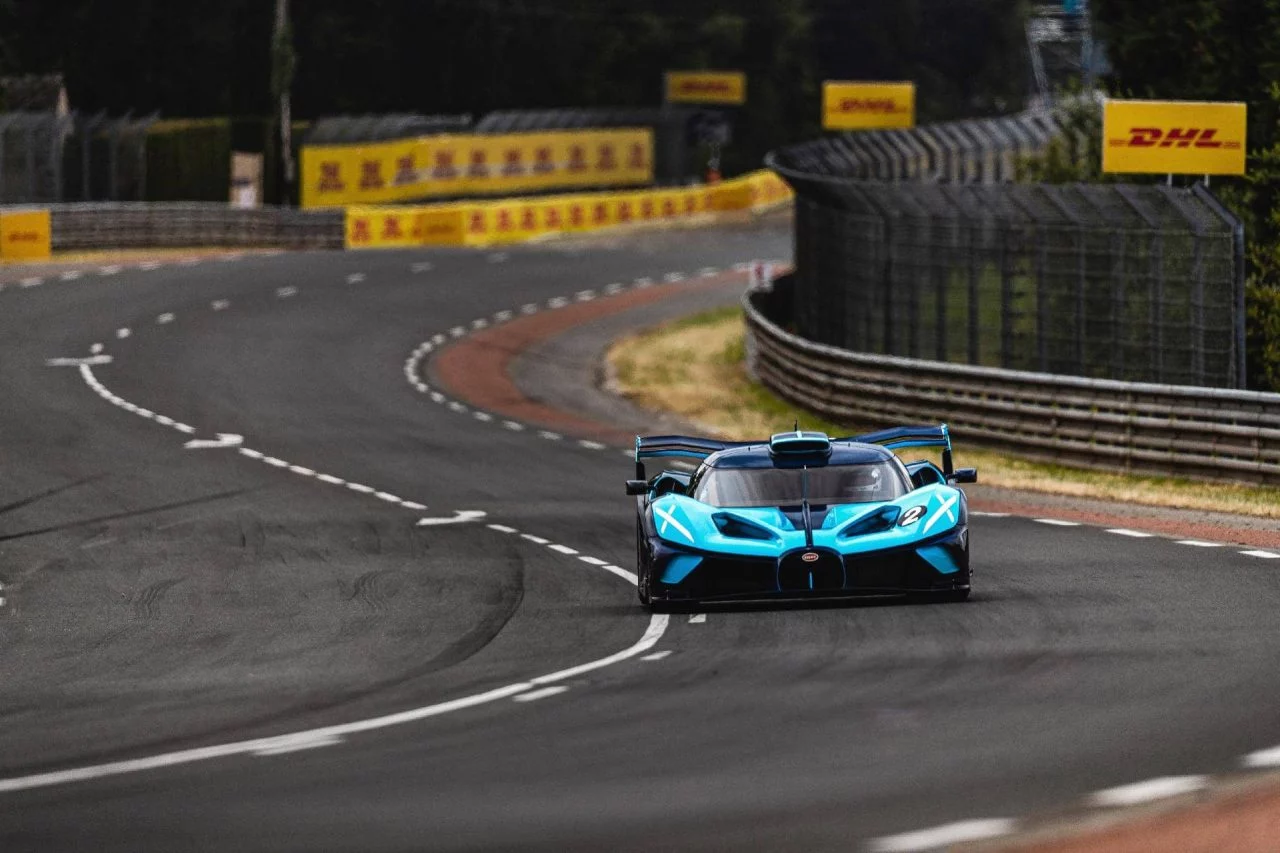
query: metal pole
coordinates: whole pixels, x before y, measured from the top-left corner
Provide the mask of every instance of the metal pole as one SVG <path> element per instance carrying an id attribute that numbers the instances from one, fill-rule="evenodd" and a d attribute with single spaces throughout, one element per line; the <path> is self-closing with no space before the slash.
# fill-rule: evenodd
<path id="1" fill-rule="evenodd" d="M 273 93 L 277 95 L 279 106 L 279 134 L 281 149 L 281 160 L 285 185 L 284 199 L 287 203 L 292 197 L 292 189 L 295 182 L 295 167 L 292 150 L 291 127 L 291 90 L 295 61 L 289 23 L 288 0 L 277 0 L 272 50 L 273 57 L 272 80 Z"/>

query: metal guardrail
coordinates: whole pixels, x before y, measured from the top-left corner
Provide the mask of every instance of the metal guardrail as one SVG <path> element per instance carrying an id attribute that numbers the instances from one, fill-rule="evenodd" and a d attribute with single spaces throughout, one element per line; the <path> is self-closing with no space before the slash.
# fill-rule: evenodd
<path id="1" fill-rule="evenodd" d="M 782 277 L 771 291 L 750 291 L 743 299 L 747 325 L 747 364 L 751 375 L 780 396 L 831 421 L 870 426 L 915 422 L 947 422 L 962 442 L 1003 447 L 1031 458 L 1086 467 L 1210 479 L 1280 483 L 1280 394 L 1102 380 L 853 352 L 809 341 L 787 331 L 790 277 Z"/>
<path id="2" fill-rule="evenodd" d="M 52 244 L 55 250 L 75 249 L 177 247 L 241 247 L 342 248 L 344 240 L 344 216 L 342 211 L 307 211 L 282 207 L 240 209 L 221 203 L 95 203 L 51 205 Z"/>

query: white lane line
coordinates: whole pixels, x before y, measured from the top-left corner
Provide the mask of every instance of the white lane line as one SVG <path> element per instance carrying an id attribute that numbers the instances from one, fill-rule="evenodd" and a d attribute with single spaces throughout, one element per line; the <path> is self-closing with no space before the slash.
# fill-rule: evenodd
<path id="1" fill-rule="evenodd" d="M 609 565 L 608 561 L 600 559 L 599 558 L 587 555 L 579 555 L 578 559 L 583 562 L 596 567 L 601 567 Z"/>
<path id="2" fill-rule="evenodd" d="M 541 430 L 538 434 L 541 438 L 552 441 L 559 441 L 563 437 L 559 434 L 551 431 Z"/>
<path id="3" fill-rule="evenodd" d="M 98 270 L 99 275 L 104 276 L 111 276 L 119 274 L 122 270 L 122 267 L 118 265 L 101 266 Z"/>
<path id="4" fill-rule="evenodd" d="M 552 543 L 547 546 L 549 549 L 565 555 L 573 556 L 579 554 L 578 551 L 570 547 L 564 545 Z"/>
<path id="5" fill-rule="evenodd" d="M 1270 749 L 1262 750 L 1251 753 L 1242 758 L 1242 765 L 1248 768 L 1258 769 L 1265 768 L 1280 767 L 1280 747 L 1276 747 Z"/>
<path id="6" fill-rule="evenodd" d="M 540 310 L 540 305 L 533 303 L 528 303 L 521 306 L 520 311 L 522 314 L 529 315 L 536 313 Z"/>
<path id="7" fill-rule="evenodd" d="M 705 623 L 706 619 L 706 614 L 702 613 L 697 613 L 699 614 L 694 614 L 689 617 L 688 621 L 690 624 L 694 624 Z"/>
<path id="8" fill-rule="evenodd" d="M 288 468 L 290 463 L 280 458 L 269 456 L 264 456 L 259 460 L 273 467 L 282 468 Z"/>
<path id="9" fill-rule="evenodd" d="M 179 266 L 188 267 L 194 266 L 199 264 L 202 262 L 202 258 L 192 257 L 181 258 L 177 263 Z"/>
<path id="10" fill-rule="evenodd" d="M 462 326 L 455 326 L 450 331 L 450 335 L 454 338 L 461 338 L 467 334 L 467 329 Z"/>
<path id="11" fill-rule="evenodd" d="M 230 301 L 228 300 L 222 299 L 211 302 L 211 309 L 216 312 L 225 310 L 230 307 Z"/>
<path id="12" fill-rule="evenodd" d="M 484 318 L 478 318 L 471 323 L 471 325 L 474 330 L 481 330 L 487 328 L 489 324 L 488 320 Z"/>
<path id="13" fill-rule="evenodd" d="M 1118 528 L 1114 529 L 1109 529 L 1105 532 L 1135 538 L 1152 538 L 1154 534 L 1127 529 Z"/>
<path id="14" fill-rule="evenodd" d="M 567 306 L 571 301 L 565 297 L 554 297 L 556 298 L 549 299 L 546 304 L 549 309 L 558 309 Z"/>
<path id="15" fill-rule="evenodd" d="M 400 503 L 401 506 L 412 511 L 424 511 L 429 508 L 425 505 L 417 502 L 406 500 L 402 500 Z"/>
<path id="16" fill-rule="evenodd" d="M 37 277 L 29 277 L 21 280 L 20 285 L 23 288 L 29 288 L 43 285 L 45 279 Z"/>
<path id="17" fill-rule="evenodd" d="M 611 283 L 603 289 L 603 294 L 610 296 L 615 295 L 625 290 L 625 285 L 621 283 Z"/>
<path id="18" fill-rule="evenodd" d="M 145 262 L 138 265 L 138 269 L 141 271 L 153 271 L 160 268 L 163 265 L 158 262 L 150 261 L 152 262 Z"/>
<path id="19" fill-rule="evenodd" d="M 403 499 L 396 495 L 382 491 L 378 491 L 374 493 L 374 497 L 385 502 L 397 504 L 402 504 Z"/>
<path id="20" fill-rule="evenodd" d="M 1058 519 L 1042 518 L 1038 518 L 1033 521 L 1047 525 L 1069 527 L 1081 526 L 1079 522 L 1068 521 Z"/>
<path id="21" fill-rule="evenodd" d="M 912 853 L 943 848 L 962 843 L 990 839 L 1010 834 L 1015 830 L 1016 824 L 1012 819 L 997 818 L 993 819 L 979 819 L 962 821 L 927 829 L 874 839 L 868 843 L 868 849 L 874 853 Z"/>
<path id="22" fill-rule="evenodd" d="M 568 688 L 562 685 L 556 685 L 520 694 L 513 697 L 513 701 L 520 702 L 527 702 L 534 701 L 567 692 Z"/>
<path id="23" fill-rule="evenodd" d="M 132 333 L 130 328 L 123 327 L 116 330 L 116 335 L 117 339 L 125 339 L 131 336 Z"/>
<path id="24" fill-rule="evenodd" d="M 309 749 L 318 748 L 340 744 L 343 739 L 337 736 L 319 737 L 292 737 L 286 736 L 279 739 L 276 744 L 252 750 L 252 754 L 261 757 L 269 757 Z"/>
<path id="25" fill-rule="evenodd" d="M 291 472 L 302 476 L 311 477 L 316 476 L 317 472 L 312 469 L 297 465 L 290 465 L 288 469 Z"/>
<path id="26" fill-rule="evenodd" d="M 597 295 L 595 291 L 588 289 L 576 293 L 575 296 L 576 301 L 583 302 L 593 301 Z"/>
<path id="27" fill-rule="evenodd" d="M 577 443 L 583 448 L 591 450 L 602 450 L 606 449 L 606 445 L 598 442 L 587 440 L 579 440 Z"/>
<path id="28" fill-rule="evenodd" d="M 657 661 L 667 658 L 672 652 L 669 650 L 664 650 L 640 657 L 640 659 L 644 661 Z"/>
<path id="29" fill-rule="evenodd" d="M 1010 513 L 969 510 L 969 516 L 999 518 L 1009 517 Z"/>
<path id="30" fill-rule="evenodd" d="M 257 460 L 262 460 L 266 456 L 262 452 L 249 448 L 245 448 L 241 447 L 238 452 L 245 457 Z"/>
<path id="31" fill-rule="evenodd" d="M 1244 555 L 1264 559 L 1280 559 L 1280 554 L 1274 552 L 1262 550 L 1243 550 L 1238 553 Z"/>
<path id="32" fill-rule="evenodd" d="M 1205 788 L 1208 783 L 1208 777 L 1199 775 L 1161 777 L 1095 792 L 1088 798 L 1091 804 L 1104 807 L 1120 807 L 1136 805 L 1195 792 Z"/>
<path id="33" fill-rule="evenodd" d="M 507 420 L 503 422 L 503 426 L 507 429 L 513 431 L 522 431 L 526 428 L 523 424 L 513 421 Z"/>
<path id="34" fill-rule="evenodd" d="M 664 283 L 674 283 L 682 281 L 687 277 L 684 274 L 679 272 L 670 272 L 663 276 Z"/>
<path id="35" fill-rule="evenodd" d="M 366 278 L 364 273 L 351 273 L 346 278 L 346 282 L 349 284 L 357 284 L 363 282 Z"/>
<path id="36" fill-rule="evenodd" d="M 346 480 L 327 474 L 322 473 L 316 475 L 316 479 L 320 481 L 328 484 L 341 486 L 346 484 Z"/>
<path id="37" fill-rule="evenodd" d="M 275 291 L 278 298 L 289 298 L 296 295 L 299 292 L 297 287 L 289 286 L 279 288 Z"/>
<path id="38" fill-rule="evenodd" d="M 502 310 L 497 312 L 493 316 L 493 320 L 498 323 L 504 323 L 510 321 L 514 316 L 514 312 L 510 310 Z"/>
<path id="39" fill-rule="evenodd" d="M 499 524 L 488 524 L 486 527 L 497 532 L 508 534 L 514 534 L 518 532 L 515 528 Z"/>
<path id="40" fill-rule="evenodd" d="M 434 268 L 432 262 L 419 262 L 411 265 L 411 272 L 416 273 L 420 273 L 430 271 Z"/>
<path id="41" fill-rule="evenodd" d="M 456 401 L 452 401 L 447 405 L 453 412 L 463 413 L 469 410 L 466 406 Z"/>
<path id="42" fill-rule="evenodd" d="M 176 318 L 175 314 L 168 312 L 158 315 L 155 322 L 162 325 L 172 323 Z"/>
<path id="43" fill-rule="evenodd" d="M 493 420 L 493 416 L 487 412 L 477 411 L 472 414 L 476 420 L 484 422 L 490 422 Z"/>
<path id="44" fill-rule="evenodd" d="M 642 277 L 634 279 L 633 286 L 639 289 L 647 288 L 653 285 L 653 279 L 648 277 Z"/>
<path id="45" fill-rule="evenodd" d="M 602 569 L 611 573 L 627 581 L 633 585 L 637 585 L 638 579 L 635 573 L 617 566 L 613 564 L 601 566 Z"/>
<path id="46" fill-rule="evenodd" d="M 443 403 L 445 400 L 445 396 L 439 392 L 432 391 L 430 395 L 433 402 L 438 403 Z"/>
<path id="47" fill-rule="evenodd" d="M 1179 540 L 1175 543 L 1177 544 L 1203 548 L 1214 548 L 1223 547 L 1223 543 L 1200 540 L 1186 539 L 1188 540 Z"/>
<path id="48" fill-rule="evenodd" d="M 90 348 L 90 352 L 95 355 L 102 353 L 105 348 L 102 343 L 93 343 Z"/>
<path id="49" fill-rule="evenodd" d="M 351 482 L 347 482 L 346 485 L 347 488 L 358 493 L 371 495 L 375 493 L 376 490 L 372 487 L 363 484 Z"/>
<path id="50" fill-rule="evenodd" d="M 69 282 L 77 280 L 81 278 L 83 274 L 81 271 L 71 270 L 62 273 L 59 277 L 63 281 Z"/>
<path id="51" fill-rule="evenodd" d="M 716 276 L 721 271 L 715 267 L 705 267 L 698 270 L 698 276 L 706 278 Z"/>
<path id="52" fill-rule="evenodd" d="M 521 533 L 521 538 L 539 545 L 545 545 L 549 544 L 549 540 L 531 534 Z"/>

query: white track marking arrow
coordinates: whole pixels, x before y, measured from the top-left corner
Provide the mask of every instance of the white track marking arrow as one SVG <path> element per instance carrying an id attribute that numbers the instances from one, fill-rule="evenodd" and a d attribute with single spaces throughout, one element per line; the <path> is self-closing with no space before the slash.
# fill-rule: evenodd
<path id="1" fill-rule="evenodd" d="M 218 433 L 215 440 L 194 439 L 189 441 L 184 444 L 184 449 L 213 449 L 237 447 L 243 444 L 243 436 L 236 434 Z"/>
<path id="2" fill-rule="evenodd" d="M 94 366 L 112 363 L 113 359 L 110 355 L 98 354 L 89 357 L 79 358 L 51 358 L 46 360 L 46 365 L 50 367 L 79 367 L 83 365 Z"/>
<path id="3" fill-rule="evenodd" d="M 439 526 L 466 523 L 478 521 L 486 517 L 486 512 L 469 510 L 460 510 L 455 512 L 454 518 L 421 518 L 416 526 Z"/>

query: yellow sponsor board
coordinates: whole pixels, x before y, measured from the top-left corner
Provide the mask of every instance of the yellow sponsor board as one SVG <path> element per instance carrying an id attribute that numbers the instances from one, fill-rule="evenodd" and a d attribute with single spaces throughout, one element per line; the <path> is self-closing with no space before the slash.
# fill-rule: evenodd
<path id="1" fill-rule="evenodd" d="M 665 98 L 668 103 L 683 103 L 737 105 L 745 104 L 747 93 L 746 74 L 740 71 L 667 71 L 665 77 Z"/>
<path id="2" fill-rule="evenodd" d="M 400 202 L 419 199 L 468 195 L 509 195 L 563 188 L 595 188 L 650 184 L 653 180 L 653 134 L 650 129 L 581 130 L 527 134 L 443 136 L 364 145 L 309 146 L 302 148 L 302 207 L 313 208 Z"/>
<path id="3" fill-rule="evenodd" d="M 0 213 L 0 260 L 9 262 L 48 259 L 51 255 L 51 219 L 49 210 L 26 210 Z"/>
<path id="4" fill-rule="evenodd" d="M 825 81 L 823 85 L 823 128 L 833 130 L 910 128 L 915 126 L 915 84 L 911 82 L 877 82 Z"/>
<path id="5" fill-rule="evenodd" d="M 582 232 L 615 226 L 666 221 L 719 211 L 763 211 L 791 199 L 791 188 L 772 172 L 761 171 L 710 186 L 615 193 L 582 194 L 415 206 L 349 206 L 346 210 L 346 245 L 348 249 L 397 248 L 430 245 L 456 245 L 487 246 L 524 241 L 547 234 Z"/>
<path id="6" fill-rule="evenodd" d="M 1103 109 L 1102 169 L 1109 173 L 1128 173 L 1241 175 L 1245 172 L 1247 112 L 1245 103 L 1106 100 Z"/>

